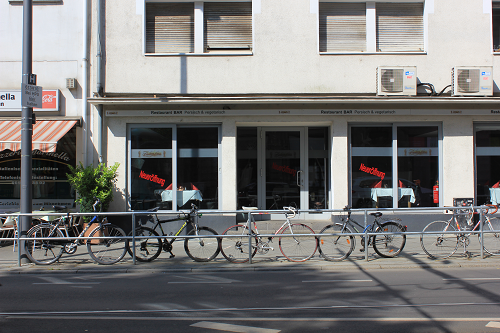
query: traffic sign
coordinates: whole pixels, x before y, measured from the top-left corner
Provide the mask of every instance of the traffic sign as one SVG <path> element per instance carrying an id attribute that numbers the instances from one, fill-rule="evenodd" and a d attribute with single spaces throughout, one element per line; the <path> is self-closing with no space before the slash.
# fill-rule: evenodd
<path id="1" fill-rule="evenodd" d="M 23 84 L 22 86 L 22 90 L 21 103 L 23 107 L 31 107 L 42 108 L 42 87 L 29 84 Z"/>

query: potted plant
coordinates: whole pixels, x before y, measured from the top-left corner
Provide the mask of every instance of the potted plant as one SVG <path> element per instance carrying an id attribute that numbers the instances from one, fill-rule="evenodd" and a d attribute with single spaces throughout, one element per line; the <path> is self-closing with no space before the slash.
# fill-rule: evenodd
<path id="1" fill-rule="evenodd" d="M 100 208 L 101 211 L 107 211 L 108 208 L 113 199 L 113 190 L 116 180 L 119 163 L 116 163 L 112 166 L 108 167 L 102 162 L 95 167 L 91 165 L 85 167 L 81 164 L 75 167 L 69 166 L 70 171 L 67 175 L 69 181 L 71 185 L 76 191 L 78 195 L 76 203 L 80 205 L 80 212 L 92 212 L 94 202 L 97 197 L 100 201 L 102 206 Z M 91 218 L 87 217 L 83 220 L 88 220 Z"/>

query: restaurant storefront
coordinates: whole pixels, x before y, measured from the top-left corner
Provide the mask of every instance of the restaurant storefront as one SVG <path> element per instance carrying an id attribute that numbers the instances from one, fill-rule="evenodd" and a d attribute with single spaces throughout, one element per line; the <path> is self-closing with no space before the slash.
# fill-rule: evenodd
<path id="1" fill-rule="evenodd" d="M 126 176 L 121 175 L 119 183 L 123 184 L 125 201 L 122 209 L 141 210 L 158 206 L 165 211 L 183 210 L 195 203 L 205 210 L 231 210 L 253 207 L 261 209 L 280 209 L 291 204 L 301 209 L 316 211 L 315 218 L 329 218 L 329 214 L 320 212 L 324 209 L 338 209 L 348 205 L 358 208 L 395 208 L 452 206 L 454 198 L 474 198 L 477 204 L 494 202 L 500 176 L 496 174 L 495 162 L 498 156 L 496 138 L 500 136 L 500 125 L 490 123 L 498 116 L 490 109 L 417 109 L 399 108 L 371 109 L 367 108 L 351 109 L 315 108 L 246 109 L 242 105 L 236 110 L 207 108 L 164 110 L 110 110 L 105 112 L 106 136 L 108 161 L 117 161 L 126 165 Z M 125 153 L 113 147 L 128 147 Z"/>

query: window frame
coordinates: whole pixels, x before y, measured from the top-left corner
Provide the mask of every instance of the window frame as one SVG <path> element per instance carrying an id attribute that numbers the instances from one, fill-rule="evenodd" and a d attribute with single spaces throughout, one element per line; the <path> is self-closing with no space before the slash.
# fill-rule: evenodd
<path id="1" fill-rule="evenodd" d="M 202 1 L 188 0 L 142 0 L 142 5 L 137 7 L 137 13 L 143 15 L 143 29 L 142 34 L 143 38 L 142 47 L 144 56 L 212 56 L 216 55 L 229 56 L 235 55 L 239 56 L 244 55 L 253 55 L 254 43 L 255 43 L 254 32 L 255 31 L 254 24 L 255 21 L 254 14 L 260 12 L 260 6 L 261 0 L 206 0 Z M 146 3 L 194 3 L 194 28 L 193 32 L 194 36 L 193 40 L 194 46 L 193 52 L 151 53 L 146 52 L 147 39 L 146 32 Z M 236 49 L 220 50 L 220 49 L 209 51 L 204 49 L 206 44 L 204 27 L 205 25 L 205 19 L 203 14 L 204 6 L 206 2 L 242 2 L 251 3 L 252 8 L 251 21 L 251 44 L 249 49 Z"/>
<path id="2" fill-rule="evenodd" d="M 494 25 L 494 20 L 493 18 L 494 14 L 494 10 L 497 9 L 500 11 L 500 1 L 496 0 L 492 0 L 489 8 L 484 8 L 484 12 L 485 11 L 489 10 L 490 18 L 491 19 L 490 32 L 491 40 L 490 45 L 492 54 L 496 55 L 500 55 L 500 25 L 497 27 L 499 31 L 499 46 L 495 51 L 494 43 L 495 41 L 494 36 L 495 36 L 494 31 L 495 26 Z M 493 3 L 497 3 L 499 7 L 495 8 L 493 4 Z"/>
<path id="3" fill-rule="evenodd" d="M 385 55 L 389 54 L 406 55 L 423 55 L 427 54 L 428 42 L 428 14 L 434 12 L 434 0 L 376 0 L 372 1 L 360 0 L 317 0 L 315 11 L 317 15 L 317 50 L 320 55 L 356 54 L 364 54 L 368 55 L 381 54 Z M 356 3 L 365 3 L 366 7 L 366 51 L 324 51 L 320 51 L 320 18 L 319 3 L 321 2 Z M 376 3 L 389 3 L 391 2 L 396 3 L 423 3 L 423 11 L 422 15 L 423 27 L 423 51 L 377 51 L 377 24 Z"/>
<path id="4" fill-rule="evenodd" d="M 352 187 L 353 183 L 352 170 L 352 160 L 353 156 L 360 156 L 359 151 L 367 150 L 371 151 L 369 156 L 387 156 L 392 158 L 392 181 L 393 195 L 392 200 L 393 208 L 398 208 L 398 195 L 397 197 L 399 174 L 399 166 L 398 162 L 399 156 L 398 137 L 397 132 L 399 127 L 429 127 L 436 126 L 438 131 L 437 136 L 437 147 L 434 148 L 437 150 L 438 176 L 438 184 L 443 184 L 443 123 L 431 121 L 429 122 L 396 122 L 392 123 L 388 122 L 373 123 L 359 122 L 349 122 L 348 127 L 348 144 L 349 148 L 348 167 L 349 173 L 348 177 L 349 189 L 349 201 L 350 205 L 354 206 L 352 195 Z M 352 127 L 369 127 L 373 128 L 388 127 L 392 129 L 392 147 L 363 148 L 353 147 L 352 136 Z M 443 191 L 439 191 L 439 202 L 441 203 L 443 199 Z"/>
<path id="5" fill-rule="evenodd" d="M 127 123 L 127 145 L 126 168 L 126 192 L 127 210 L 132 212 L 132 129 L 141 128 L 172 128 L 172 152 L 171 156 L 172 160 L 172 187 L 174 191 L 177 191 L 178 174 L 178 165 L 179 151 L 177 130 L 180 128 L 217 128 L 218 135 L 217 152 L 217 159 L 218 189 L 219 189 L 217 194 L 218 206 L 215 210 L 221 210 L 223 197 L 222 188 L 222 125 L 218 123 L 209 123 L 203 124 L 195 123 L 191 124 L 169 123 L 158 123 L 154 124 L 146 123 Z M 173 194 L 172 206 L 172 210 L 159 210 L 162 211 L 175 212 L 183 210 L 178 208 L 177 203 L 177 196 Z"/>
<path id="6" fill-rule="evenodd" d="M 474 201 L 478 206 L 480 202 L 478 198 L 480 194 L 479 191 L 478 170 L 478 157 L 500 157 L 500 145 L 495 145 L 485 146 L 479 145 L 477 136 L 479 131 L 483 130 L 486 128 L 495 128 L 496 130 L 500 130 L 500 122 L 496 121 L 491 121 L 487 122 L 481 121 L 473 122 L 474 134 L 474 190 Z M 491 195 L 490 198 L 491 201 Z"/>

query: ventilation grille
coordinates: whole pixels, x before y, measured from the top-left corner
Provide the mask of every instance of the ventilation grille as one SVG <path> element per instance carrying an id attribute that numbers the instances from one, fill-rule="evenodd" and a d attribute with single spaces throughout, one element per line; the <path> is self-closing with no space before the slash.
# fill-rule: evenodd
<path id="1" fill-rule="evenodd" d="M 381 92 L 403 92 L 403 69 L 381 69 Z"/>
<path id="2" fill-rule="evenodd" d="M 479 83 L 480 69 L 457 69 L 457 92 L 470 93 L 479 92 Z"/>

